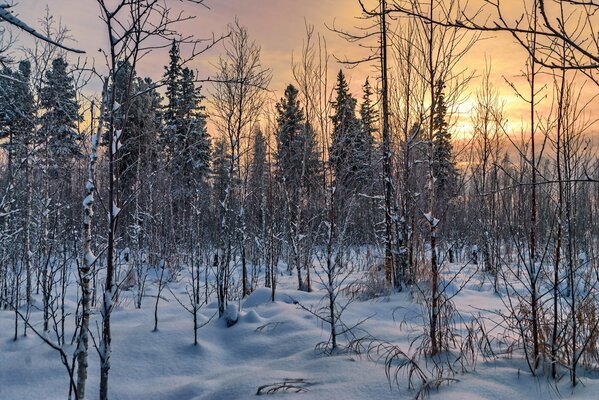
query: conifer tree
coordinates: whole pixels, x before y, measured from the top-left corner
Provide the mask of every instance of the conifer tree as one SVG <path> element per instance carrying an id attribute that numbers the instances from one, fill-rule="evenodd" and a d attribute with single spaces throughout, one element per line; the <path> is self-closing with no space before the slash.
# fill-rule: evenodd
<path id="1" fill-rule="evenodd" d="M 332 142 L 330 152 L 330 161 L 332 165 L 336 181 L 338 186 L 348 189 L 357 189 L 356 183 L 364 168 L 360 146 L 361 137 L 361 129 L 360 122 L 356 116 L 356 99 L 350 94 L 348 84 L 342 71 L 340 70 L 337 76 L 336 93 L 336 98 L 332 105 L 335 112 L 332 118 L 333 125 Z"/>
<path id="2" fill-rule="evenodd" d="M 207 174 L 210 157 L 210 142 L 207 130 L 205 108 L 201 103 L 204 97 L 201 93 L 201 88 L 196 88 L 194 82 L 194 73 L 189 68 L 185 68 L 181 71 L 180 90 L 176 111 L 177 125 L 175 140 L 173 146 L 176 152 L 174 169 L 179 172 L 185 183 L 189 184 L 194 180 L 199 181 Z"/>
<path id="3" fill-rule="evenodd" d="M 30 84 L 31 66 L 29 61 L 24 60 L 19 63 L 17 70 L 13 71 L 8 68 L 5 68 L 0 79 L 0 139 L 7 138 L 8 142 L 2 145 L 9 150 L 9 156 L 16 156 L 20 158 L 24 155 L 25 145 L 32 140 L 32 136 L 35 125 L 35 108 L 33 95 Z"/>
<path id="4" fill-rule="evenodd" d="M 317 152 L 314 132 L 305 121 L 305 117 L 298 100 L 298 90 L 292 85 L 287 86 L 284 96 L 277 105 L 278 116 L 277 139 L 277 163 L 281 179 L 291 188 L 295 191 L 302 187 L 312 185 L 317 181 L 313 178 L 318 173 L 319 165 L 318 152 Z"/>
<path id="5" fill-rule="evenodd" d="M 440 79 L 436 85 L 436 90 L 437 98 L 435 102 L 435 108 L 433 112 L 433 145 L 432 166 L 435 179 L 438 200 L 438 204 L 444 204 L 446 200 L 452 197 L 455 189 L 457 173 L 453 159 L 452 150 L 451 135 L 448 128 L 447 115 L 447 107 L 445 101 L 444 89 L 445 85 Z"/>
<path id="6" fill-rule="evenodd" d="M 46 72 L 44 84 L 40 92 L 41 105 L 45 111 L 41 118 L 41 133 L 48 141 L 48 149 L 51 156 L 59 159 L 81 157 L 80 142 L 81 138 L 76 129 L 81 117 L 79 113 L 79 104 L 76 98 L 76 91 L 73 77 L 67 70 L 68 64 L 62 57 L 53 60 L 51 69 Z"/>
<path id="7" fill-rule="evenodd" d="M 166 97 L 167 103 L 164 109 L 164 127 L 161 133 L 161 142 L 164 147 L 167 161 L 172 163 L 171 168 L 175 175 L 179 178 L 183 186 L 188 185 L 196 179 L 196 184 L 206 176 L 210 159 L 210 142 L 207 130 L 205 107 L 201 104 L 205 98 L 201 93 L 201 87 L 195 87 L 195 77 L 193 71 L 186 67 L 182 69 L 178 44 L 174 40 L 169 53 L 169 65 L 165 67 Z"/>
<path id="8" fill-rule="evenodd" d="M 135 189 L 134 183 L 138 178 L 137 170 L 142 171 L 146 174 L 155 169 L 156 149 L 156 143 L 159 130 L 160 112 L 159 106 L 160 96 L 153 87 L 153 82 L 148 78 L 143 79 L 136 77 L 131 85 L 128 106 L 119 113 L 120 118 L 124 118 L 121 128 L 120 145 L 119 174 L 122 194 L 124 199 L 130 196 Z"/>
<path id="9" fill-rule="evenodd" d="M 265 284 L 270 287 L 271 279 L 270 272 L 266 258 L 267 228 L 267 219 L 272 216 L 267 216 L 268 186 L 270 174 L 267 156 L 267 141 L 260 127 L 255 127 L 254 140 L 252 148 L 252 156 L 249 168 L 248 185 L 249 191 L 246 205 L 248 217 L 247 220 L 249 233 L 252 237 L 250 241 L 251 257 L 255 272 L 257 267 L 260 268 L 265 267 Z M 257 273 L 252 274 L 253 281 L 252 288 L 256 286 Z"/>
<path id="10" fill-rule="evenodd" d="M 278 116 L 277 121 L 277 148 L 276 159 L 279 177 L 284 194 L 284 199 L 286 206 L 286 219 L 285 223 L 292 254 L 292 267 L 296 269 L 298 277 L 298 285 L 300 290 L 311 290 L 309 275 L 309 257 L 306 253 L 307 245 L 304 240 L 308 226 L 308 222 L 311 211 L 305 204 L 312 204 L 313 206 L 317 203 L 313 196 L 318 185 L 320 173 L 320 160 L 316 146 L 315 133 L 311 126 L 305 121 L 305 117 L 298 100 L 298 90 L 292 85 L 288 85 L 282 98 L 277 105 Z M 305 268 L 307 277 L 302 278 L 302 272 Z"/>
<path id="11" fill-rule="evenodd" d="M 8 183 L 12 189 L 10 194 L 11 200 L 18 204 L 18 208 L 13 211 L 16 217 L 13 221 L 17 224 L 14 234 L 23 240 L 15 242 L 16 247 L 22 252 L 26 276 L 26 297 L 27 305 L 31 305 L 32 282 L 31 221 L 32 187 L 30 179 L 31 173 L 31 144 L 36 121 L 34 101 L 30 83 L 31 67 L 29 61 L 21 61 L 16 71 L 6 70 L 7 84 L 0 89 L 0 105 L 3 109 L 0 113 L 0 127 L 4 124 L 2 136 L 8 139 L 3 145 L 8 151 L 7 161 Z M 7 213 L 8 209 L 4 209 L 2 214 Z M 8 223 L 9 219 L 5 217 L 4 222 Z"/>
<path id="12" fill-rule="evenodd" d="M 164 77 L 166 85 L 165 96 L 167 103 L 165 107 L 164 114 L 165 125 L 161 135 L 161 141 L 164 146 L 168 159 L 174 155 L 174 148 L 175 136 L 179 126 L 179 121 L 178 119 L 180 111 L 179 102 L 181 91 L 181 77 L 182 71 L 180 63 L 180 55 L 177 43 L 173 40 L 169 54 L 169 65 L 165 67 L 165 72 Z"/>
<path id="13" fill-rule="evenodd" d="M 374 136 L 377 131 L 376 122 L 377 124 L 376 110 L 373 105 L 371 97 L 373 94 L 373 90 L 367 77 L 363 89 L 363 94 L 362 103 L 360 107 L 360 123 L 361 131 L 358 139 L 356 148 L 358 161 L 363 167 L 362 169 L 363 175 L 360 179 L 365 182 L 372 181 L 374 157 Z"/>
<path id="14" fill-rule="evenodd" d="M 265 183 L 267 182 L 269 173 L 267 161 L 267 145 L 265 136 L 259 128 L 255 129 L 252 158 L 249 170 L 248 186 L 251 188 L 248 198 L 248 206 L 251 213 L 250 221 L 256 235 L 257 236 L 263 225 L 264 219 L 264 210 L 263 204 L 266 193 L 266 187 Z"/>
<path id="15" fill-rule="evenodd" d="M 224 137 L 220 137 L 215 140 L 214 147 L 214 156 L 211 161 L 210 173 L 212 185 L 213 207 L 215 211 L 216 221 L 217 227 L 224 216 L 223 210 L 220 204 L 224 199 L 226 195 L 228 177 L 230 169 L 230 164 L 231 160 L 229 147 L 225 138 Z"/>

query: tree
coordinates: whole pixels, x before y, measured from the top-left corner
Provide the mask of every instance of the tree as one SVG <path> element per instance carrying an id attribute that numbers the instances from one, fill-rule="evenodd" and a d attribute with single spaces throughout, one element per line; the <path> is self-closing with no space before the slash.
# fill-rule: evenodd
<path id="1" fill-rule="evenodd" d="M 165 126 L 161 133 L 161 142 L 165 148 L 167 159 L 170 159 L 175 153 L 174 149 L 175 137 L 177 133 L 179 125 L 178 117 L 180 112 L 179 104 L 181 87 L 181 69 L 179 48 L 177 42 L 173 40 L 169 53 L 169 65 L 165 67 L 165 72 L 164 76 L 165 82 L 165 97 L 167 101 L 164 111 L 164 118 Z"/>
<path id="2" fill-rule="evenodd" d="M 347 189 L 352 187 L 358 192 L 364 178 L 363 173 L 365 169 L 363 158 L 365 157 L 364 150 L 360 147 L 361 141 L 361 135 L 360 122 L 356 116 L 356 101 L 349 91 L 349 88 L 343 72 L 340 70 L 337 76 L 337 84 L 335 89 L 336 95 L 333 105 L 334 115 L 331 117 L 333 125 L 332 141 L 330 152 L 330 161 L 333 167 L 336 184 Z"/>
<path id="3" fill-rule="evenodd" d="M 63 162 L 81 156 L 80 143 L 81 138 L 76 129 L 76 125 L 82 118 L 79 112 L 79 105 L 77 99 L 72 75 L 67 70 L 68 63 L 63 58 L 57 58 L 52 63 L 52 67 L 47 73 L 40 95 L 41 105 L 45 111 L 41 118 L 40 134 L 48 140 L 50 155 L 58 162 Z"/>
<path id="4" fill-rule="evenodd" d="M 231 266 L 239 256 L 242 266 L 242 287 L 243 295 L 248 294 L 247 269 L 245 255 L 246 237 L 243 202 L 245 198 L 243 189 L 240 184 L 242 180 L 242 156 L 247 153 L 248 137 L 260 114 L 264 101 L 264 92 L 270 82 L 271 72 L 262 66 L 259 46 L 249 38 L 248 31 L 237 22 L 229 27 L 230 32 L 225 44 L 225 55 L 219 58 L 218 67 L 212 102 L 215 110 L 217 128 L 225 136 L 230 153 L 230 157 L 225 196 L 221 203 L 223 217 L 221 221 L 219 244 L 218 267 L 219 285 L 223 285 L 227 282 Z M 228 302 L 227 293 L 228 288 L 219 286 L 219 317 L 223 315 Z"/>
<path id="5" fill-rule="evenodd" d="M 377 112 L 372 101 L 373 91 L 372 87 L 368 78 L 367 78 L 363 86 L 363 95 L 362 102 L 360 106 L 360 119 L 361 131 L 359 147 L 362 149 L 362 154 L 365 170 L 367 167 L 367 177 L 371 178 L 372 176 L 373 159 L 374 155 L 373 152 L 374 136 L 378 130 L 377 125 L 378 120 L 377 116 Z"/>
<path id="6" fill-rule="evenodd" d="M 194 72 L 189 68 L 181 66 L 181 59 L 177 42 L 173 41 L 169 54 L 169 65 L 165 67 L 166 72 L 164 76 L 166 89 L 165 96 L 168 104 L 164 107 L 164 119 L 165 125 L 160 136 L 160 141 L 165 148 L 166 160 L 171 163 L 170 167 L 175 175 L 180 177 L 181 185 L 188 185 L 195 176 L 204 176 L 207 172 L 210 155 L 210 142 L 206 127 L 206 118 L 205 107 L 201 103 L 205 98 L 201 93 L 201 87 L 196 88 Z"/>
<path id="7" fill-rule="evenodd" d="M 437 97 L 434 102 L 433 119 L 433 144 L 432 165 L 439 204 L 447 204 L 447 202 L 453 195 L 456 189 L 457 172 L 454 164 L 451 137 L 448 127 L 447 116 L 447 107 L 445 103 L 444 85 L 441 79 L 436 84 L 435 92 Z"/>
<path id="8" fill-rule="evenodd" d="M 510 1 L 482 1 L 457 10 L 453 7 L 445 7 L 448 11 L 439 16 L 428 15 L 419 8 L 418 3 L 413 1 L 401 4 L 396 2 L 390 11 L 412 16 L 444 28 L 459 29 L 481 32 L 504 32 L 512 36 L 520 46 L 525 49 L 534 62 L 546 68 L 559 70 L 564 69 L 581 71 L 599 85 L 596 73 L 599 63 L 599 43 L 593 39 L 593 28 L 597 23 L 599 4 L 594 0 L 564 0 L 559 7 L 553 7 L 551 3 L 544 0 L 524 0 L 521 5 L 514 7 Z M 564 58 L 562 51 L 564 42 L 568 47 L 568 51 Z M 538 16 L 538 23 L 530 18 L 533 13 Z M 512 10 L 522 10 L 519 15 L 512 15 Z M 536 36 L 535 45 L 528 39 L 532 36 Z"/>
<path id="9" fill-rule="evenodd" d="M 84 51 L 68 47 L 59 41 L 54 40 L 48 36 L 42 34 L 38 32 L 34 29 L 30 27 L 24 22 L 11 13 L 9 9 L 11 6 L 6 3 L 0 3 L 0 20 L 17 27 L 23 30 L 33 36 L 39 39 L 52 45 L 63 49 L 69 51 L 80 54 L 85 53 Z"/>
<path id="10" fill-rule="evenodd" d="M 83 208 L 84 214 L 82 230 L 82 253 L 83 255 L 80 266 L 81 296 L 81 323 L 77 346 L 76 356 L 77 362 L 77 380 L 76 391 L 78 399 L 85 399 L 85 395 L 88 371 L 89 326 L 91 310 L 91 300 L 92 294 L 90 288 L 90 283 L 92 274 L 92 270 L 97 260 L 92 248 L 92 229 L 94 209 L 95 173 L 95 168 L 98 156 L 97 152 L 100 135 L 103 129 L 104 120 L 106 113 L 101 108 L 99 118 L 97 124 L 97 128 L 94 132 L 94 126 L 91 127 L 90 150 L 87 166 L 87 180 L 85 184 L 86 196 L 83 202 Z M 91 107 L 91 117 L 93 123 L 94 121 L 94 103 Z M 101 107 L 107 102 L 103 101 Z M 104 93 L 106 93 L 106 87 L 104 87 Z"/>
<path id="11" fill-rule="evenodd" d="M 380 83 L 378 92 L 381 109 L 381 146 L 383 174 L 384 222 L 385 226 L 384 241 L 385 252 L 384 263 L 385 275 L 387 283 L 396 287 L 401 287 L 401 283 L 397 278 L 405 273 L 397 271 L 396 258 L 393 249 L 396 234 L 393 229 L 394 221 L 398 220 L 396 213 L 397 208 L 393 184 L 393 156 L 390 115 L 389 56 L 389 9 L 387 5 L 387 0 L 379 0 L 376 7 L 368 10 L 362 0 L 358 0 L 362 13 L 362 17 L 369 21 L 374 19 L 374 23 L 366 28 L 364 33 L 354 34 L 332 28 L 350 43 L 369 41 L 374 37 L 378 39 L 375 45 L 364 45 L 373 52 L 364 58 L 356 60 L 343 60 L 343 62 L 352 65 L 375 62 L 379 73 Z M 409 43 L 414 39 L 410 36 Z"/>
<path id="12" fill-rule="evenodd" d="M 309 269 L 311 262 L 310 246 L 306 243 L 312 216 L 308 204 L 315 204 L 313 195 L 319 186 L 319 180 L 320 160 L 316 146 L 315 133 L 309 124 L 305 121 L 305 117 L 298 100 L 298 90 L 292 85 L 288 85 L 285 91 L 284 96 L 277 104 L 277 130 L 276 134 L 277 144 L 276 160 L 279 177 L 284 193 L 284 200 L 286 207 L 286 229 L 293 260 L 291 267 L 296 269 L 299 290 L 311 291 L 310 273 Z M 306 280 L 302 276 L 302 270 L 306 270 Z"/>
<path id="13" fill-rule="evenodd" d="M 6 77 L 0 90 L 0 105 L 2 109 L 0 113 L 0 138 L 8 138 L 7 142 L 2 145 L 8 152 L 7 164 L 9 176 L 9 188 L 13 177 L 16 178 L 12 196 L 17 201 L 21 210 L 18 214 L 20 218 L 13 220 L 21 226 L 23 240 L 21 248 L 24 255 L 23 260 L 25 265 L 26 281 L 26 296 L 27 306 L 31 304 L 32 283 L 31 220 L 32 191 L 30 178 L 31 174 L 31 167 L 30 163 L 33 150 L 33 138 L 36 120 L 36 107 L 30 82 L 31 76 L 31 62 L 23 60 L 19 63 L 16 71 L 5 69 Z"/>
<path id="14" fill-rule="evenodd" d="M 101 311 L 102 319 L 101 337 L 99 341 L 100 371 L 100 384 L 99 399 L 104 400 L 108 399 L 108 382 L 110 363 L 112 334 L 111 327 L 111 315 L 118 288 L 116 281 L 116 252 L 115 246 L 118 238 L 117 231 L 120 210 L 119 175 L 117 164 L 120 154 L 121 141 L 127 121 L 120 119 L 121 115 L 127 118 L 127 111 L 131 103 L 131 87 L 134 82 L 133 72 L 139 59 L 156 47 L 156 41 L 171 43 L 173 38 L 189 43 L 196 48 L 202 41 L 191 38 L 181 40 L 176 31 L 176 25 L 187 18 L 181 13 L 171 18 L 169 5 L 150 0 L 129 1 L 121 0 L 109 4 L 104 0 L 97 0 L 100 11 L 100 17 L 105 27 L 109 45 L 106 55 L 106 65 L 109 75 L 103 79 L 107 84 L 107 94 L 105 108 L 108 114 L 106 118 L 108 149 L 107 175 L 108 181 L 108 207 L 109 214 L 106 253 L 106 268 Z M 116 90 L 120 85 L 118 80 L 125 78 L 126 86 L 124 102 L 120 102 Z M 193 52 L 192 57 L 213 46 L 216 40 L 211 40 L 206 47 Z M 123 77 L 120 71 L 129 63 L 131 72 Z M 203 0 L 194 0 L 188 2 L 202 5 Z"/>
<path id="15" fill-rule="evenodd" d="M 207 130 L 205 108 L 201 103 L 204 97 L 201 93 L 201 88 L 196 88 L 194 83 L 195 75 L 189 68 L 184 68 L 181 74 L 179 108 L 177 120 L 180 125 L 180 130 L 177 134 L 175 142 L 175 151 L 174 168 L 176 175 L 181 177 L 185 184 L 189 185 L 193 181 L 199 182 L 207 173 L 210 157 L 210 140 Z"/>

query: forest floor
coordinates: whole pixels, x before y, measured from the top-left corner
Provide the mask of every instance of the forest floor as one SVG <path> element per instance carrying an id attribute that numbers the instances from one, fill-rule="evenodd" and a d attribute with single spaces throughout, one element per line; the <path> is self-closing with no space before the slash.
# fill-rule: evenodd
<path id="1" fill-rule="evenodd" d="M 327 356 L 314 347 L 329 338 L 328 327 L 296 303 L 314 309 L 322 306 L 326 292 L 321 285 L 315 284 L 315 292 L 309 293 L 296 291 L 296 278 L 285 274 L 279 278 L 276 302 L 270 302 L 270 289 L 260 288 L 240 302 L 239 320 L 232 328 L 217 318 L 209 319 L 216 313 L 216 303 L 210 303 L 201 310 L 201 321 L 208 323 L 198 331 L 199 345 L 194 347 L 192 318 L 174 298 L 173 294 L 186 301 L 185 283 L 170 283 L 160 302 L 158 331 L 153 332 L 155 298 L 146 297 L 141 309 L 134 309 L 131 292 L 124 292 L 120 303 L 113 313 L 113 349 L 110 373 L 110 398 L 116 400 L 137 399 L 185 400 L 190 399 L 254 399 L 259 387 L 289 380 L 301 393 L 279 391 L 273 398 L 304 399 L 341 399 L 345 400 L 414 398 L 419 391 L 408 388 L 406 375 L 399 375 L 399 385 L 388 381 L 383 360 L 343 351 Z M 567 374 L 557 385 L 544 377 L 532 377 L 520 353 L 486 360 L 478 354 L 475 365 L 470 363 L 465 372 L 459 368 L 452 380 L 430 391 L 430 398 L 439 400 L 510 399 L 599 399 L 599 374 L 581 371 L 581 383 L 574 391 L 569 387 Z M 0 314 L 0 400 L 46 399 L 66 399 L 68 391 L 67 373 L 57 353 L 31 332 L 25 337 L 20 334 L 17 341 L 13 341 L 14 312 L 2 310 Z M 341 318 L 348 327 L 364 321 L 351 331 L 355 337 L 371 336 L 397 345 L 410 355 L 422 332 L 422 309 L 412 294 L 407 291 L 366 300 L 356 300 L 349 305 Z M 462 317 L 459 324 L 468 323 L 472 316 L 502 309 L 503 303 L 488 281 L 484 282 L 471 269 L 463 271 L 474 276 L 453 299 Z M 99 359 L 93 347 L 90 352 L 88 392 L 91 399 L 97 398 L 99 378 Z M 32 311 L 31 322 L 40 328 L 41 311 Z M 65 305 L 72 314 L 76 305 L 74 292 Z M 95 337 L 100 313 L 96 310 L 91 325 Z M 424 370 L 430 370 L 430 364 L 420 359 L 419 363 Z M 341 345 L 347 345 L 348 339 L 342 335 L 339 339 Z M 152 283 L 148 288 L 148 296 L 156 292 Z M 66 345 L 65 350 L 72 355 L 75 347 Z M 73 332 L 67 326 L 67 344 Z M 343 295 L 339 303 L 346 303 Z"/>

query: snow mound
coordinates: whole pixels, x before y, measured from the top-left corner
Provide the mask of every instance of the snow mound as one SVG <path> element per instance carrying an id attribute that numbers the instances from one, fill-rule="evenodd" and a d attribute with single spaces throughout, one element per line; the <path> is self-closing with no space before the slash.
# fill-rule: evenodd
<path id="1" fill-rule="evenodd" d="M 243 315 L 239 318 L 239 322 L 248 323 L 259 323 L 264 321 L 264 317 L 263 319 L 256 311 L 252 309 L 246 313 L 242 314 Z"/>
<path id="2" fill-rule="evenodd" d="M 271 288 L 258 288 L 252 292 L 246 299 L 243 304 L 243 308 L 248 308 L 255 307 L 262 304 L 266 304 L 271 302 Z"/>
<path id="3" fill-rule="evenodd" d="M 322 293 L 312 292 L 308 292 L 297 290 L 289 290 L 277 289 L 275 297 L 275 301 L 290 304 L 295 304 L 313 300 L 318 300 L 322 298 Z M 271 303 L 271 288 L 258 288 L 247 297 L 243 304 L 243 308 L 249 308 Z"/>

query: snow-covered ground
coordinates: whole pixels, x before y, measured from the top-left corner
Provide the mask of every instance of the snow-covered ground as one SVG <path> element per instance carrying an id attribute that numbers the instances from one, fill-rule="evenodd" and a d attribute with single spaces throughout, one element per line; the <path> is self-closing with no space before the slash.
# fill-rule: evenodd
<path id="1" fill-rule="evenodd" d="M 239 322 L 228 329 L 224 321 L 214 318 L 199 331 L 199 346 L 193 346 L 192 316 L 182 308 L 167 289 L 162 294 L 170 301 L 161 301 L 159 309 L 159 331 L 153 332 L 153 298 L 146 298 L 140 310 L 133 308 L 133 301 L 124 301 L 113 313 L 113 351 L 110 375 L 110 398 L 115 400 L 136 399 L 184 400 L 189 399 L 244 399 L 255 398 L 258 387 L 291 379 L 304 380 L 294 385 L 303 389 L 302 393 L 278 392 L 274 398 L 327 399 L 385 399 L 414 398 L 416 391 L 407 389 L 405 377 L 400 378 L 400 387 L 387 381 L 383 362 L 370 360 L 366 356 L 347 352 L 326 355 L 314 349 L 317 343 L 328 340 L 328 327 L 294 303 L 298 301 L 306 307 L 317 307 L 325 292 L 321 289 L 311 293 L 297 292 L 295 276 L 281 276 L 275 303 L 270 302 L 270 289 L 260 288 L 240 303 Z M 588 399 L 599 398 L 599 376 L 583 372 L 582 383 L 573 392 L 565 378 L 556 386 L 549 379 L 532 377 L 520 355 L 486 361 L 481 359 L 465 373 L 454 375 L 456 381 L 430 393 L 430 399 L 448 400 L 493 399 L 550 399 L 565 398 Z M 40 399 L 67 399 L 68 377 L 57 353 L 32 333 L 13 342 L 13 312 L 1 310 L 0 315 L 0 400 Z M 370 317 L 353 332 L 358 337 L 368 334 L 399 345 L 408 353 L 411 341 L 423 330 L 416 324 L 422 309 L 409 293 L 398 293 L 388 296 L 351 303 L 342 317 L 349 326 Z M 497 309 L 502 307 L 501 301 L 488 285 L 480 285 L 475 278 L 453 300 L 465 318 L 481 309 Z M 97 398 L 99 375 L 98 357 L 91 348 L 88 390 L 89 398 Z M 215 303 L 206 305 L 201 311 L 202 321 L 206 321 L 217 312 Z M 171 290 L 183 299 L 185 295 L 183 283 L 171 283 Z M 33 311 L 32 322 L 41 320 L 40 311 Z M 75 305 L 72 297 L 67 305 L 72 313 Z M 154 285 L 149 285 L 148 294 L 155 293 Z M 96 332 L 95 320 L 91 322 L 92 330 Z M 73 347 L 67 346 L 67 351 L 72 354 Z M 134 295 L 124 292 L 124 298 Z"/>

